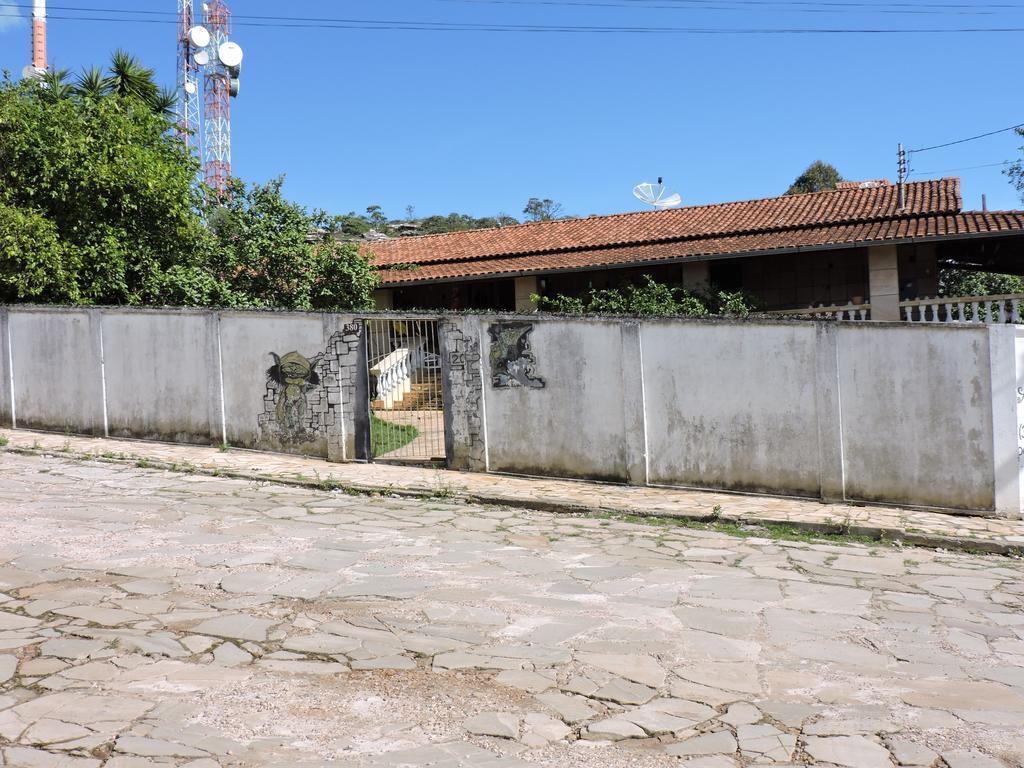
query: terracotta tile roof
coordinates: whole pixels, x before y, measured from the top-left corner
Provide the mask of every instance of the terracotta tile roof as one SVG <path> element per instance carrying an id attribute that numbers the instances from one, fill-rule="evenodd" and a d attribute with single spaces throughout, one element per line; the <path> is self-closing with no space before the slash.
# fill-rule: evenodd
<path id="1" fill-rule="evenodd" d="M 725 254 L 856 244 L 880 240 L 997 231 L 1024 231 L 1024 212 L 962 213 L 958 178 L 908 183 L 905 210 L 898 210 L 896 186 L 860 188 L 715 205 L 537 223 L 503 228 L 389 240 L 364 246 L 380 270 L 384 286 L 514 273 L 532 273 Z M 388 265 L 415 264 L 415 269 L 388 270 Z"/>

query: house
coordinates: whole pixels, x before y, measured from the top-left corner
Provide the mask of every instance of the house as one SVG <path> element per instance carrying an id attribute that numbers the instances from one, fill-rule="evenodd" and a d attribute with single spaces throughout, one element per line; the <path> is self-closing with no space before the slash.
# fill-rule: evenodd
<path id="1" fill-rule="evenodd" d="M 818 193 L 662 210 L 542 222 L 491 229 L 394 239 L 363 245 L 383 279 L 376 298 L 380 309 L 486 309 L 527 312 L 535 310 L 532 295 L 579 295 L 591 289 L 629 285 L 646 274 L 661 282 L 696 289 L 710 284 L 721 290 L 745 290 L 755 297 L 763 311 L 863 308 L 863 314 L 877 320 L 901 320 L 901 303 L 938 295 L 938 272 L 944 265 L 1024 275 L 1024 211 L 964 211 L 958 178 L 946 178 L 895 185 L 882 180 L 843 184 L 839 189 Z"/>

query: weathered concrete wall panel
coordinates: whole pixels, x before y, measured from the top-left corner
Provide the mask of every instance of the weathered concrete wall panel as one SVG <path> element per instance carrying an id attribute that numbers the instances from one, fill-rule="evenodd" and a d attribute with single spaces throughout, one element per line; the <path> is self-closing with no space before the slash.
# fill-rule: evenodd
<path id="1" fill-rule="evenodd" d="M 288 432 L 274 428 L 278 416 L 275 396 L 279 387 L 270 379 L 269 371 L 276 364 L 275 357 L 295 362 L 295 382 L 284 395 L 286 402 L 281 414 L 283 420 L 302 411 L 312 414 L 320 403 L 308 401 L 310 375 L 325 354 L 329 335 L 325 337 L 325 324 L 322 316 L 278 313 L 222 313 L 220 320 L 220 352 L 224 373 L 224 396 L 228 443 L 240 447 L 259 448 L 327 457 L 327 438 L 323 430 L 309 429 L 306 436 L 295 430 Z M 301 358 L 314 364 L 303 374 Z"/>
<path id="2" fill-rule="evenodd" d="M 994 506 L 994 470 L 989 329 L 985 327 L 888 326 L 857 325 L 840 325 L 838 335 L 842 422 L 847 499 L 991 510 Z"/>
<path id="3" fill-rule="evenodd" d="M 627 397 L 638 397 L 638 392 L 624 392 L 620 364 L 622 357 L 622 331 L 618 321 L 539 320 L 532 322 L 519 318 L 507 321 L 483 319 L 483 353 L 487 446 L 491 471 L 622 481 L 628 480 L 624 439 L 624 402 Z M 500 329 L 520 325 L 531 326 L 517 337 L 534 361 L 523 363 L 522 350 L 516 351 L 516 330 L 505 331 L 503 343 L 493 340 Z M 509 363 L 495 358 L 499 342 L 507 346 L 505 358 L 520 358 Z M 518 375 L 522 382 L 509 382 Z"/>
<path id="4" fill-rule="evenodd" d="M 18 427 L 85 434 L 103 435 L 103 402 L 97 313 L 84 310 L 55 310 L 11 309 L 8 317 L 13 367 L 15 417 Z"/>
<path id="5" fill-rule="evenodd" d="M 818 435 L 816 407 L 816 328 L 812 323 L 765 324 L 716 324 L 665 321 L 645 323 L 642 328 L 643 363 L 650 483 L 778 492 L 815 496 L 820 494 Z"/>
<path id="6" fill-rule="evenodd" d="M 147 313 L 105 312 L 102 317 L 109 435 L 202 444 L 219 442 L 211 432 L 211 385 L 218 379 L 218 371 L 212 366 L 207 314 L 187 312 Z"/>

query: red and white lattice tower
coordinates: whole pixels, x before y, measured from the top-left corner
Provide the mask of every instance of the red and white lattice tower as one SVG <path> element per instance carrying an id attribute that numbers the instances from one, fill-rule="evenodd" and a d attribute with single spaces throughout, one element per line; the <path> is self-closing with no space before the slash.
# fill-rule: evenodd
<path id="1" fill-rule="evenodd" d="M 205 5 L 205 25 L 210 34 L 213 56 L 205 69 L 204 134 L 205 181 L 220 201 L 226 198 L 231 173 L 231 134 L 230 101 L 232 85 L 232 73 L 217 54 L 229 42 L 230 28 L 230 12 L 224 0 L 209 0 Z"/>
<path id="2" fill-rule="evenodd" d="M 200 131 L 201 107 L 202 96 L 201 91 L 200 69 L 195 57 L 197 51 L 192 39 L 195 25 L 193 0 L 178 0 L 178 20 L 177 31 L 178 43 L 177 66 L 177 119 L 178 133 L 190 152 L 194 147 L 202 157 L 202 139 Z"/>

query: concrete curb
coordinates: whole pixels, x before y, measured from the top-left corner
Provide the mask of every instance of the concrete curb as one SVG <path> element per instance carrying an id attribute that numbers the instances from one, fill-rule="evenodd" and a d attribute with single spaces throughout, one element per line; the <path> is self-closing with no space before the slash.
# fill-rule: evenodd
<path id="1" fill-rule="evenodd" d="M 924 548 L 999 555 L 1019 558 L 1024 556 L 1024 546 L 991 539 L 912 532 L 897 528 L 838 524 L 748 516 L 732 513 L 710 514 L 690 514 L 666 511 L 654 512 L 613 505 L 594 506 L 558 499 L 527 499 L 458 491 L 445 492 L 420 488 L 361 484 L 347 484 L 334 481 L 211 468 L 188 464 L 184 465 L 134 454 L 114 457 L 70 450 L 66 451 L 8 445 L 0 449 L 5 452 L 30 456 L 40 456 L 136 466 L 145 462 L 142 468 L 265 483 L 324 491 L 340 491 L 353 494 L 371 496 L 387 495 L 414 499 L 437 500 L 514 508 L 560 514 L 587 516 L 613 515 L 712 524 L 717 522 L 761 528 L 782 527 L 840 538 L 846 536 L 865 538 L 882 543 L 899 544 Z"/>

